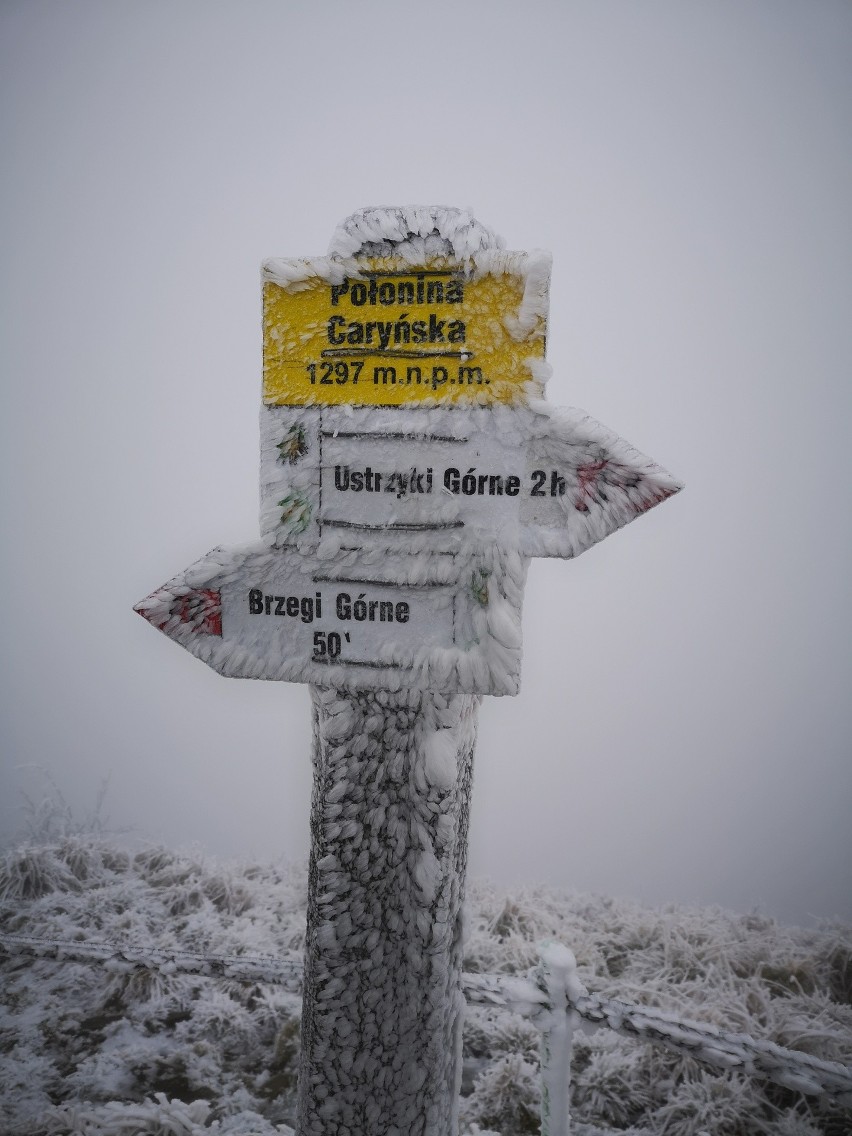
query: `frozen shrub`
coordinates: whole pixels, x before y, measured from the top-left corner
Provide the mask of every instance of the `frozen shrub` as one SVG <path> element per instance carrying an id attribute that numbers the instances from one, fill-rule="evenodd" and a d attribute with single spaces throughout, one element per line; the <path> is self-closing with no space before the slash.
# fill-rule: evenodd
<path id="1" fill-rule="evenodd" d="M 463 1103 L 463 1115 L 465 1119 L 499 1131 L 502 1136 L 521 1136 L 538 1133 L 540 1124 L 540 1094 L 538 1066 L 525 1061 L 520 1055 L 509 1055 L 496 1060 L 476 1080 L 473 1091 Z"/>
<path id="2" fill-rule="evenodd" d="M 728 1136 L 769 1136 L 776 1131 L 777 1114 L 753 1088 L 749 1079 L 733 1074 L 715 1075 L 699 1071 L 696 1076 L 675 1086 L 669 1098 L 655 1109 L 653 1118 L 658 1136 L 700 1136 L 704 1133 L 724 1134 Z"/>
<path id="3" fill-rule="evenodd" d="M 652 1104 L 651 1081 L 641 1074 L 642 1048 L 629 1040 L 620 1038 L 608 1032 L 597 1032 L 592 1044 L 583 1044 L 583 1039 L 579 1039 L 572 1098 L 572 1107 L 580 1118 L 621 1128 L 625 1128 L 637 1122 Z"/>
<path id="4" fill-rule="evenodd" d="M 0 864 L 0 901 L 31 900 L 56 892 L 75 892 L 80 890 L 80 881 L 53 847 L 24 846 L 6 852 Z"/>

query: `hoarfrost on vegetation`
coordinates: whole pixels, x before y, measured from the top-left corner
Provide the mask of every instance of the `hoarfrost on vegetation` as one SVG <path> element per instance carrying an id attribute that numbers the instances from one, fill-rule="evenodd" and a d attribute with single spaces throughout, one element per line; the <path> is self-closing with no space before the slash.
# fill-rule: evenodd
<path id="1" fill-rule="evenodd" d="M 192 1136 L 213 1131 L 225 1136 L 283 1136 L 294 1123 L 300 1000 L 275 984 L 77 961 L 8 951 L 2 958 L 3 1007 L 0 1022 L 0 1103 L 5 1136 Z M 852 929 L 834 924 L 811 930 L 783 927 L 759 915 L 675 906 L 653 909 L 622 901 L 535 888 L 508 894 L 490 885 L 473 883 L 468 893 L 469 927 L 465 964 L 467 971 L 522 975 L 538 962 L 538 945 L 544 938 L 569 945 L 576 957 L 579 980 L 594 994 L 628 1000 L 846 1064 L 852 1063 Z M 137 852 L 103 835 L 85 835 L 68 826 L 58 834 L 7 850 L 0 865 L 0 926 L 5 933 L 68 941 L 105 941 L 221 955 L 288 956 L 304 947 L 306 881 L 303 869 L 261 864 L 219 864 L 197 854 L 150 847 Z M 709 1072 L 692 1058 L 602 1030 L 575 1032 L 572 1077 L 572 1131 L 581 1136 L 603 1130 L 664 1136 L 837 1136 L 852 1130 L 852 1111 L 734 1072 Z M 465 1021 L 462 1132 L 471 1136 L 516 1136 L 538 1131 L 539 1032 L 527 1018 L 470 1005 Z"/>

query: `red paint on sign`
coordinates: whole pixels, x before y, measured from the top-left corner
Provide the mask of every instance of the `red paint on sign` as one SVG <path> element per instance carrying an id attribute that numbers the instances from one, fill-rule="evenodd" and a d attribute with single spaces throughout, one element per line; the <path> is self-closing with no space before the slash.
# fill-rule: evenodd
<path id="1" fill-rule="evenodd" d="M 593 500 L 597 492 L 597 484 L 599 475 L 608 463 L 607 459 L 596 461 L 577 467 L 578 489 L 578 494 L 575 500 L 575 508 L 581 512 L 589 512 L 589 507 L 587 500 Z"/>
<path id="2" fill-rule="evenodd" d="M 640 501 L 631 500 L 634 515 L 640 515 L 674 495 L 677 489 L 662 487 L 652 488 L 653 482 L 636 471 L 607 459 L 601 459 L 578 466 L 577 471 L 578 488 L 574 503 L 577 510 L 586 513 L 592 504 L 608 504 L 607 488 L 621 493 L 638 490 Z"/>
<path id="3" fill-rule="evenodd" d="M 162 604 L 157 602 L 163 593 L 156 593 L 148 599 L 156 601 L 147 607 L 147 600 L 134 609 L 160 631 L 167 632 L 175 620 L 182 624 L 188 624 L 195 633 L 222 637 L 222 609 L 221 592 L 211 589 L 201 589 L 183 592 L 173 597 L 169 606 L 164 610 Z"/>
<path id="4" fill-rule="evenodd" d="M 674 495 L 677 490 L 671 489 L 659 489 L 658 491 L 644 499 L 641 504 L 636 506 L 636 514 L 641 515 Z"/>
<path id="5" fill-rule="evenodd" d="M 181 623 L 190 624 L 197 633 L 222 636 L 221 593 L 210 589 L 202 589 L 177 597 L 170 613 L 171 617 L 177 616 Z"/>

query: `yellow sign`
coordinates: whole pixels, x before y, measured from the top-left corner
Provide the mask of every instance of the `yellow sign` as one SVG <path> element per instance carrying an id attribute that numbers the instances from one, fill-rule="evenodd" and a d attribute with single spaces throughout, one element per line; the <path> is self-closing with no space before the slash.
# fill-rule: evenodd
<path id="1" fill-rule="evenodd" d="M 481 265 L 438 262 L 416 267 L 387 259 L 270 261 L 264 266 L 264 402 L 268 405 L 352 404 L 361 405 L 396 405 L 427 400 L 446 402 L 514 402 L 530 382 L 534 393 L 541 394 L 550 260 L 545 254 L 496 252 Z"/>

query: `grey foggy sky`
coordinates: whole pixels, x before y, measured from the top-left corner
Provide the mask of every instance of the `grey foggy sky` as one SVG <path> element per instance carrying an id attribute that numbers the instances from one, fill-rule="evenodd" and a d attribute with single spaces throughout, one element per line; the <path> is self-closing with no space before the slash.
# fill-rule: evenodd
<path id="1" fill-rule="evenodd" d="M 335 224 L 359 205 L 418 203 L 470 206 L 514 248 L 548 247 L 554 256 L 549 343 L 552 403 L 582 407 L 684 480 L 687 490 L 575 561 L 534 561 L 527 587 L 522 695 L 483 702 L 474 786 L 470 872 L 508 882 L 546 882 L 644 899 L 717 903 L 801 922 L 811 915 L 852 919 L 852 762 L 850 752 L 850 469 L 852 342 L 852 7 L 841 1 L 671 0 L 398 5 L 389 3 L 27 2 L 0 8 L 3 182 L 3 750 L 0 833 L 14 831 L 20 790 L 42 791 L 31 765 L 44 766 L 79 810 L 93 805 L 102 776 L 112 775 L 106 809 L 113 823 L 172 844 L 198 843 L 221 856 L 305 856 L 310 792 L 308 691 L 298 685 L 225 681 L 139 620 L 131 605 L 214 546 L 256 538 L 261 349 L 259 264 L 265 257 L 324 254 Z"/>

